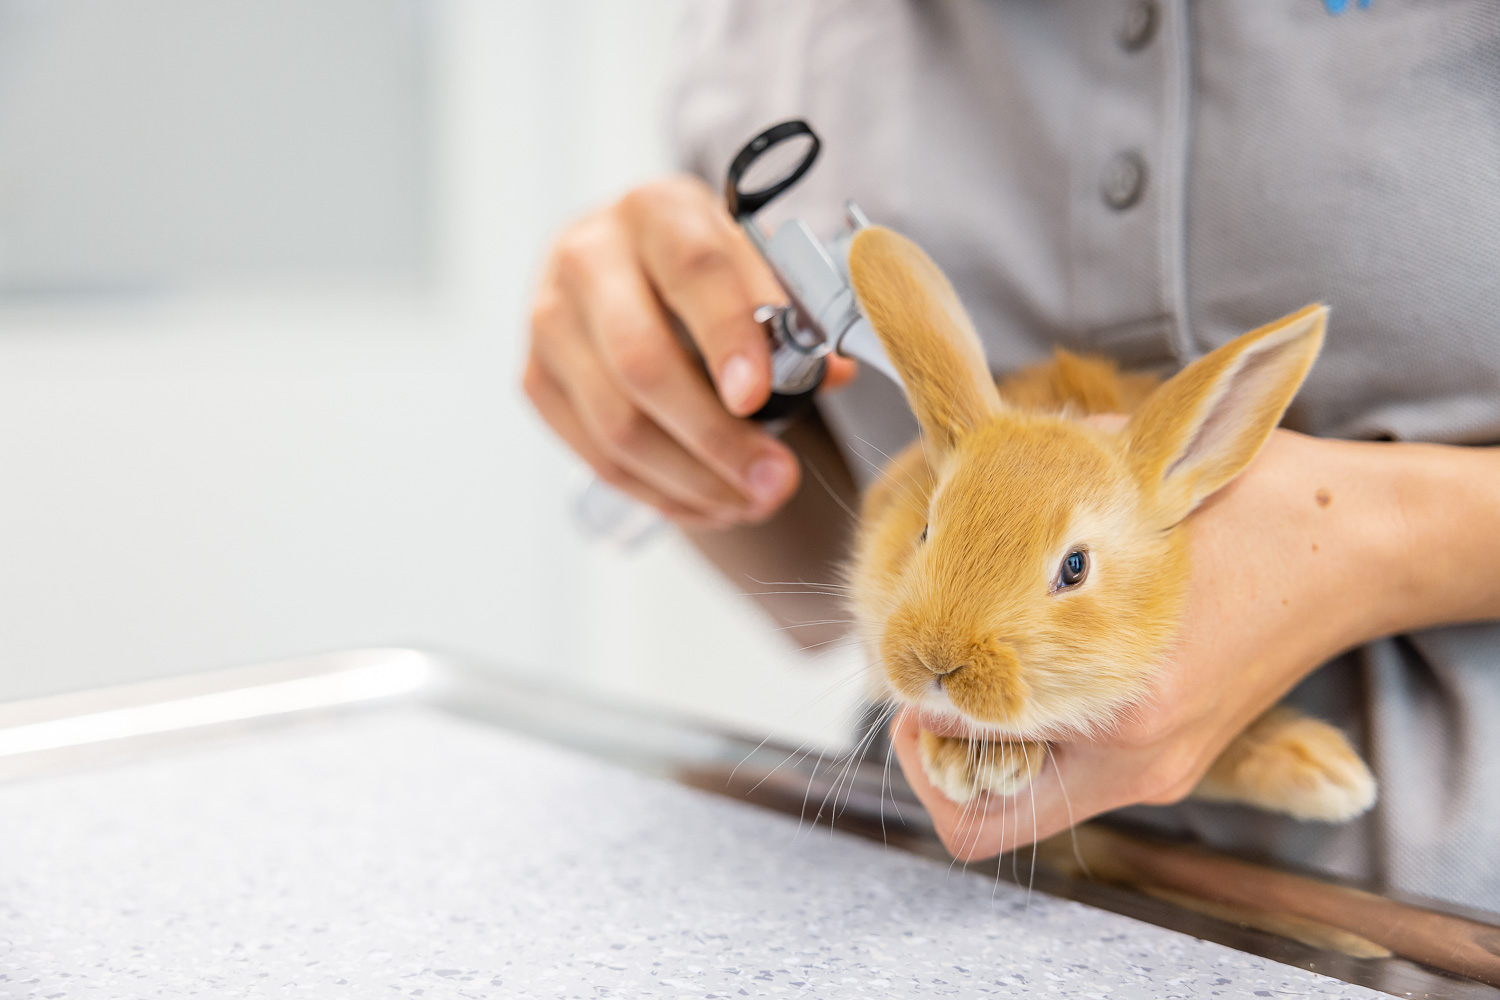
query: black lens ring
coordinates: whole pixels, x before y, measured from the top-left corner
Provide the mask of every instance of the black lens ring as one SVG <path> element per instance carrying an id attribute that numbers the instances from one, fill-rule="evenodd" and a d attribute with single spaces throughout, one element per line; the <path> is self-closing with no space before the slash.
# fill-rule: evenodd
<path id="1" fill-rule="evenodd" d="M 772 126 L 755 137 L 741 149 L 732 162 L 727 172 L 725 198 L 730 214 L 737 219 L 742 219 L 753 215 L 800 179 L 810 169 L 820 152 L 821 141 L 805 121 L 794 119 Z M 785 141 L 803 135 L 811 139 L 811 147 L 796 168 L 788 175 L 769 187 L 757 191 L 743 192 L 738 187 L 744 174 L 757 159 L 773 147 Z"/>

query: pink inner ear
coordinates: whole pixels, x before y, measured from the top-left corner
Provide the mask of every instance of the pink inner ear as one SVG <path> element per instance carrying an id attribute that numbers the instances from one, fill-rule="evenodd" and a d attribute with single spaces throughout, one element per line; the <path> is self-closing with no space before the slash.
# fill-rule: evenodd
<path id="1" fill-rule="evenodd" d="M 1246 445 L 1259 445 L 1262 435 L 1268 434 L 1274 426 L 1262 428 L 1268 407 L 1274 407 L 1279 400 L 1287 374 L 1282 366 L 1292 353 L 1293 340 L 1267 346 L 1242 358 L 1236 370 L 1225 381 L 1225 386 L 1191 440 L 1165 472 L 1163 478 L 1169 479 L 1182 468 L 1193 469 L 1215 461 L 1234 460 Z"/>

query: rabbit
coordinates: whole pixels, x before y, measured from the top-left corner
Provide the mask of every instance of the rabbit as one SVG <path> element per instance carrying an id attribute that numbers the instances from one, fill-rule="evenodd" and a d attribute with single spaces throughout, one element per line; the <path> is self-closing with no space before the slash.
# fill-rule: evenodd
<path id="1" fill-rule="evenodd" d="M 1112 362 L 1059 351 L 1054 361 L 1025 371 L 997 387 L 972 324 L 943 273 L 914 242 L 888 229 L 867 226 L 851 242 L 848 266 L 860 303 L 904 383 L 922 434 L 894 459 L 862 498 L 848 578 L 855 625 L 872 651 L 872 678 L 886 697 L 950 717 L 958 715 L 996 742 L 920 733 L 921 765 L 936 787 L 959 804 L 987 792 L 1009 796 L 1027 787 L 1043 765 L 1046 740 L 1101 730 L 1144 696 L 1178 631 L 1188 579 L 1186 519 L 1199 504 L 1243 471 L 1272 433 L 1319 353 L 1327 309 L 1315 304 L 1240 337 L 1199 359 L 1165 382 L 1119 372 Z M 1369 769 L 1337 728 L 1279 705 L 1264 714 L 1232 741 L 1191 794 L 1198 798 L 1243 803 L 1305 819 L 1338 823 L 1372 806 L 1377 790 Z M 1077 418 L 1099 412 L 1129 412 L 1129 422 L 1116 432 Z"/>

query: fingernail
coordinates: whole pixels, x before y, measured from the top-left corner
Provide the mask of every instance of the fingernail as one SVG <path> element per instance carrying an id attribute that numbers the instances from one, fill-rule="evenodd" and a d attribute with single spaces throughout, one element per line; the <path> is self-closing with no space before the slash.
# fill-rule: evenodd
<path id="1" fill-rule="evenodd" d="M 784 460 L 776 457 L 766 457 L 755 462 L 749 471 L 748 482 L 753 497 L 758 503 L 769 504 L 781 499 L 792 478 L 792 471 Z"/>
<path id="2" fill-rule="evenodd" d="M 755 365 L 746 357 L 737 354 L 725 364 L 720 376 L 720 391 L 725 404 L 732 410 L 738 410 L 746 403 L 753 389 L 756 378 Z"/>

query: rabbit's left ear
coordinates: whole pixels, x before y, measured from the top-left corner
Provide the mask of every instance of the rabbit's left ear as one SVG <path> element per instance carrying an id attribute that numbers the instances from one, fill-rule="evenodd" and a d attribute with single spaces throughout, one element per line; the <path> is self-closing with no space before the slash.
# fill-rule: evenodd
<path id="1" fill-rule="evenodd" d="M 1165 514 L 1175 523 L 1242 472 L 1270 437 L 1314 362 L 1323 341 L 1328 309 L 1317 303 L 1231 341 L 1192 364 L 1157 389 L 1138 409 L 1125 430 L 1131 461 L 1144 487 L 1155 492 Z"/>

